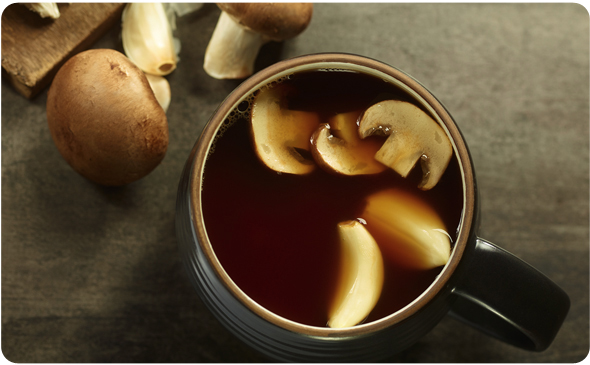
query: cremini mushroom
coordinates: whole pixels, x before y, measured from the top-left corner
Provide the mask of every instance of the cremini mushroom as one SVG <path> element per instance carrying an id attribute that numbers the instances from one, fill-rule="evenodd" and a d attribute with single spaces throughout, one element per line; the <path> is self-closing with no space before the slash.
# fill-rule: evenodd
<path id="1" fill-rule="evenodd" d="M 168 127 L 166 115 L 156 99 L 143 71 L 121 53 L 111 49 L 93 49 L 79 53 L 68 60 L 58 71 L 48 91 L 46 110 L 49 130 L 60 153 L 75 171 L 90 180 L 102 185 L 112 186 L 123 185 L 137 180 L 145 176 L 158 166 L 164 157 L 168 146 Z"/>
<path id="2" fill-rule="evenodd" d="M 290 3 L 219 3 L 218 6 L 222 11 L 205 53 L 204 64 L 204 69 L 210 76 L 220 79 L 239 79 L 247 77 L 253 73 L 255 60 L 262 45 L 270 41 L 275 41 L 279 42 L 296 36 L 305 30 L 311 19 L 314 4 Z"/>
<path id="3" fill-rule="evenodd" d="M 380 134 L 389 136 L 375 155 L 375 159 L 390 167 L 405 178 L 420 159 L 423 176 L 418 188 L 429 190 L 437 184 L 447 167 L 453 152 L 449 139 L 439 124 L 420 108 L 408 102 L 395 100 L 387 100 L 378 103 L 367 109 L 360 120 L 358 132 L 360 137 L 364 138 L 373 134 Z"/>
<path id="4" fill-rule="evenodd" d="M 346 175 L 358 175 L 375 174 L 384 171 L 388 167 L 375 160 L 374 156 L 381 146 L 381 142 L 376 140 L 369 139 L 363 140 L 359 137 L 358 132 L 357 119 L 362 112 L 358 111 L 337 114 L 330 119 L 329 123 L 323 124 L 317 129 L 312 136 L 312 155 L 320 167 L 330 172 Z"/>
<path id="5" fill-rule="evenodd" d="M 432 269 L 446 264 L 450 257 L 451 245 L 451 240 L 444 223 L 438 213 L 428 204 L 418 197 L 400 189 L 392 188 L 374 193 L 367 197 L 365 208 L 360 217 L 365 220 L 367 229 L 379 243 L 382 254 L 389 260 L 401 266 L 416 269 Z"/>
<path id="6" fill-rule="evenodd" d="M 253 101 L 251 112 L 251 131 L 255 151 L 262 162 L 269 168 L 278 172 L 301 175 L 311 173 L 316 167 L 310 152 L 310 137 L 317 128 L 320 122 L 319 116 L 315 113 L 288 109 L 287 98 L 290 88 L 284 84 L 279 84 L 273 87 L 263 87 Z"/>
<path id="7" fill-rule="evenodd" d="M 339 277 L 336 294 L 330 307 L 328 326 L 334 328 L 342 328 L 354 326 L 364 320 L 373 309 L 381 294 L 384 278 L 384 269 L 382 256 L 376 241 L 362 224 L 355 220 L 338 223 L 338 229 L 341 251 Z"/>

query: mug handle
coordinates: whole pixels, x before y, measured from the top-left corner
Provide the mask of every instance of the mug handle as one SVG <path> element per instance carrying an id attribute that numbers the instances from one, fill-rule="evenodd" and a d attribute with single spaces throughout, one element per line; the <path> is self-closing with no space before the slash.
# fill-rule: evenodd
<path id="1" fill-rule="evenodd" d="M 452 292 L 455 300 L 449 313 L 453 317 L 487 334 L 517 347 L 533 351 L 543 351 L 551 344 L 569 311 L 570 300 L 567 294 L 552 281 L 536 269 L 507 251 L 483 239 L 476 238 L 476 244 L 470 260 L 466 262 L 464 274 Z"/>

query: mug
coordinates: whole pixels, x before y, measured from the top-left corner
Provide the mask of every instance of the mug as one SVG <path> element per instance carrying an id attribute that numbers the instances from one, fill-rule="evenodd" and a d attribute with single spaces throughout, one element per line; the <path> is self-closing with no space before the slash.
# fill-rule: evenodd
<path id="1" fill-rule="evenodd" d="M 423 85 L 401 70 L 373 59 L 352 54 L 326 53 L 301 56 L 276 63 L 250 77 L 241 84 L 222 102 L 209 121 L 188 157 L 179 185 L 176 209 L 176 229 L 181 258 L 189 277 L 199 296 L 216 318 L 231 332 L 248 345 L 274 360 L 296 362 L 317 362 L 330 361 L 345 362 L 376 361 L 406 349 L 429 331 L 447 314 L 496 338 L 526 350 L 543 351 L 550 345 L 566 317 L 570 304 L 568 295 L 547 277 L 515 256 L 478 236 L 479 209 L 478 194 L 473 164 L 465 141 L 453 118 L 441 103 Z M 378 77 L 397 86 L 415 98 L 445 129 L 459 163 L 463 189 L 464 204 L 456 240 L 449 260 L 433 283 L 410 304 L 382 319 L 342 329 L 304 325 L 279 316 L 261 306 L 250 298 L 233 282 L 221 265 L 208 238 L 201 208 L 201 186 L 206 158 L 214 138 L 231 111 L 256 89 L 286 75 L 303 71 L 331 68 L 364 73 Z"/>

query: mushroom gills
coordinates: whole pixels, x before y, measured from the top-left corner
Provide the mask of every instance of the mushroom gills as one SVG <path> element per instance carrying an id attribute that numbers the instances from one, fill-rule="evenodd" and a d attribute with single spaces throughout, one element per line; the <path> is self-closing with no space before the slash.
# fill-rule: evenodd
<path id="1" fill-rule="evenodd" d="M 382 290 L 384 278 L 383 259 L 376 241 L 360 222 L 355 220 L 338 223 L 338 230 L 341 249 L 339 279 L 336 293 L 329 314 L 328 326 L 332 328 L 344 328 L 356 325 L 363 321 L 373 309 L 379 298 Z"/>
<path id="2" fill-rule="evenodd" d="M 330 118 L 329 123 L 321 125 L 314 133 L 312 137 L 312 154 L 318 165 L 329 172 L 347 175 L 358 175 L 375 174 L 384 171 L 387 167 L 374 158 L 375 153 L 380 149 L 380 141 L 372 139 L 362 140 L 359 136 L 357 130 L 357 120 L 362 111 L 353 111 L 338 114 Z"/>
<path id="3" fill-rule="evenodd" d="M 284 84 L 278 84 L 273 87 L 263 87 L 253 101 L 251 113 L 251 131 L 255 151 L 260 160 L 269 168 L 278 172 L 302 175 L 312 172 L 316 167 L 310 153 L 311 146 L 310 137 L 320 124 L 320 119 L 317 113 L 287 109 L 287 98 L 290 88 Z"/>
<path id="4" fill-rule="evenodd" d="M 374 193 L 367 198 L 365 208 L 361 216 L 367 223 L 367 228 L 378 241 L 385 258 L 401 266 L 414 269 L 430 269 L 445 265 L 450 258 L 451 244 L 451 239 L 439 214 L 426 202 L 414 195 L 401 189 L 391 188 Z"/>
<path id="5" fill-rule="evenodd" d="M 432 189 L 438 182 L 444 173 L 452 156 L 453 150 L 449 139 L 440 125 L 426 113 L 415 105 L 404 101 L 394 100 L 386 100 L 373 105 L 365 111 L 359 123 L 359 137 L 365 138 L 373 134 L 381 134 L 389 136 L 375 155 L 375 159 L 390 167 L 405 178 L 420 159 L 423 174 L 418 188 L 425 190 Z"/>

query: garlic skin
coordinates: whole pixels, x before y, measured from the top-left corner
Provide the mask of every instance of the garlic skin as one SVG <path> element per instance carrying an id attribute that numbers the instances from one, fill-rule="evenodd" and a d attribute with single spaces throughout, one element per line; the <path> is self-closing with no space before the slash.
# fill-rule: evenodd
<path id="1" fill-rule="evenodd" d="M 48 17 L 54 19 L 58 19 L 60 16 L 60 12 L 58 8 L 57 3 L 25 3 L 24 5 L 30 10 L 35 12 L 39 14 L 43 19 Z"/>
<path id="2" fill-rule="evenodd" d="M 167 80 L 162 76 L 152 75 L 145 73 L 146 77 L 158 102 L 165 112 L 167 112 L 171 99 L 171 91 L 170 86 Z"/>
<path id="3" fill-rule="evenodd" d="M 163 3 L 164 8 L 168 18 L 170 24 L 173 31 L 176 30 L 176 17 L 182 17 L 198 10 L 202 8 L 203 3 Z"/>
<path id="4" fill-rule="evenodd" d="M 176 67 L 178 60 L 175 50 L 171 27 L 163 6 L 161 3 L 131 3 L 126 5 L 122 15 L 122 41 L 124 51 L 127 57 L 143 71 L 149 74 L 162 76 L 170 74 Z"/>

